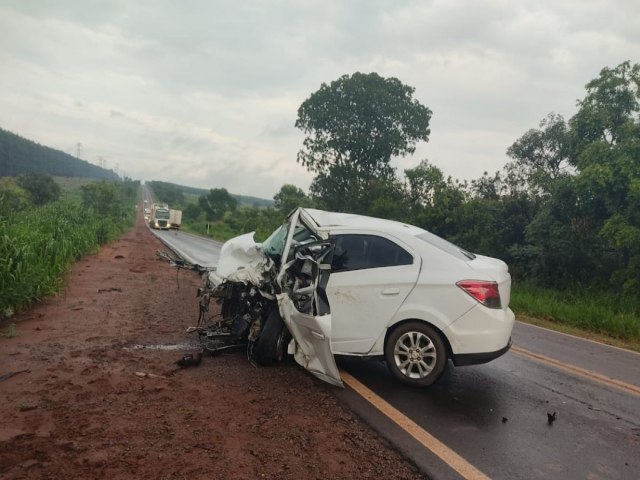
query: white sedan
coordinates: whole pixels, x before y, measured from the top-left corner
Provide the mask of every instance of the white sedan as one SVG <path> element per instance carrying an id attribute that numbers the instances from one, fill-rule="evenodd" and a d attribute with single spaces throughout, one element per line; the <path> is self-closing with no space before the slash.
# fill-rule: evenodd
<path id="1" fill-rule="evenodd" d="M 246 340 L 257 363 L 268 364 L 281 359 L 287 349 L 302 366 L 324 380 L 337 385 L 342 384 L 333 355 L 384 358 L 395 379 L 414 386 L 428 386 L 438 379 L 449 358 L 456 365 L 485 363 L 503 354 L 510 348 L 514 314 L 509 308 L 511 280 L 507 265 L 500 260 L 470 253 L 418 227 L 393 221 L 357 215 L 299 208 L 262 244 L 255 244 L 252 232 L 226 242 L 222 248 L 217 270 L 209 276 L 211 295 L 222 303 L 222 318 L 214 326 L 199 324 L 201 339 L 213 350 L 232 339 L 238 343 Z"/>

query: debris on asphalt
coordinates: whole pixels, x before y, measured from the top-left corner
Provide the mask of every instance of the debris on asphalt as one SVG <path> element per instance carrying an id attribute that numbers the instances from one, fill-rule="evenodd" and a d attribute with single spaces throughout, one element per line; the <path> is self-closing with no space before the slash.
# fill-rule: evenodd
<path id="1" fill-rule="evenodd" d="M 198 366 L 201 362 L 202 356 L 203 356 L 202 352 L 198 352 L 196 355 L 190 354 L 186 354 L 180 359 L 175 362 L 175 364 L 182 368 L 194 366 Z"/>
<path id="2" fill-rule="evenodd" d="M 547 413 L 547 418 L 549 426 L 550 425 L 554 424 L 553 423 L 556 419 L 556 413 L 554 410 L 553 414 Z"/>

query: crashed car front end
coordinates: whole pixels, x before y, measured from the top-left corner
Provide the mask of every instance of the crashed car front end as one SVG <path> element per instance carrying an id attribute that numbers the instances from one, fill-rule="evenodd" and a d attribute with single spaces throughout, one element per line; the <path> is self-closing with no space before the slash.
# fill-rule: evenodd
<path id="1" fill-rule="evenodd" d="M 331 318 L 327 299 L 323 289 L 326 284 L 329 268 L 323 262 L 334 247 L 314 229 L 313 220 L 298 208 L 286 220 L 263 244 L 256 244 L 251 233 L 231 239 L 223 245 L 217 270 L 205 276 L 200 292 L 200 318 L 196 328 L 203 348 L 212 354 L 228 348 L 246 347 L 249 357 L 261 365 L 268 365 L 281 360 L 285 353 L 291 353 L 299 364 L 324 381 L 341 386 L 342 382 L 330 348 Z M 221 314 L 209 316 L 209 304 L 212 298 L 221 306 Z"/>

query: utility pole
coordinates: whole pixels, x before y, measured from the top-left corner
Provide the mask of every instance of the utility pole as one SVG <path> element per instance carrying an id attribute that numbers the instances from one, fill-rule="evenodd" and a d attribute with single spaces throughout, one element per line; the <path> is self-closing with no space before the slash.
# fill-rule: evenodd
<path id="1" fill-rule="evenodd" d="M 81 159 L 82 151 L 82 143 L 80 142 L 79 141 L 76 145 L 76 158 Z"/>

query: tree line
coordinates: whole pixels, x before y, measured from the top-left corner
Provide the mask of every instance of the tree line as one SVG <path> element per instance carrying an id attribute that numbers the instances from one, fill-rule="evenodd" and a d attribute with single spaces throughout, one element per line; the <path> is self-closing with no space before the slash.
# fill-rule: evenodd
<path id="1" fill-rule="evenodd" d="M 322 86 L 300 105 L 295 126 L 307 134 L 296 160 L 315 175 L 308 193 L 293 185 L 285 185 L 275 194 L 273 208 L 241 208 L 225 188 L 209 190 L 184 209 L 185 217 L 193 222 L 216 222 L 225 227 L 215 232 L 224 239 L 254 229 L 260 241 L 294 208 L 301 206 L 394 219 L 422 227 L 469 250 L 506 260 L 515 278 L 558 289 L 605 290 L 635 298 L 640 281 L 640 65 L 626 61 L 613 68 L 606 67 L 585 86 L 585 96 L 577 102 L 577 112 L 568 120 L 552 112 L 505 150 L 510 160 L 501 170 L 468 182 L 456 180 L 425 159 L 400 174 L 391 165 L 392 158 L 414 153 L 416 144 L 429 138 L 432 111 L 413 97 L 414 89 L 395 78 L 384 78 L 375 73 L 346 75 Z"/>
<path id="2" fill-rule="evenodd" d="M 53 176 L 90 178 L 110 180 L 118 180 L 118 175 L 112 171 L 102 168 L 63 152 L 37 143 L 0 128 L 0 177 L 7 176 L 13 177 L 30 172 L 34 172 Z"/>
<path id="3" fill-rule="evenodd" d="M 469 182 L 452 179 L 426 159 L 399 175 L 390 164 L 392 157 L 413 153 L 416 142 L 428 140 L 431 111 L 413 99 L 414 89 L 401 84 L 396 78 L 386 79 L 374 73 L 344 76 L 313 93 L 300 107 L 296 124 L 307 136 L 296 160 L 316 175 L 311 185 L 309 200 L 318 207 L 395 219 L 422 227 L 472 251 L 505 259 L 516 278 L 530 280 L 554 288 L 584 287 L 622 292 L 635 297 L 640 280 L 640 65 L 627 61 L 613 68 L 604 67 L 596 78 L 587 83 L 585 96 L 577 102 L 577 113 L 567 120 L 552 112 L 507 148 L 509 161 L 502 170 Z"/>
<path id="4" fill-rule="evenodd" d="M 431 111 L 413 98 L 414 89 L 393 78 L 383 78 L 375 73 L 346 75 L 319 88 L 299 107 L 296 125 L 307 135 L 296 160 L 315 174 L 308 194 L 293 185 L 284 185 L 274 197 L 274 209 L 241 209 L 227 199 L 226 189 L 215 189 L 200 199 L 197 212 L 211 220 L 225 220 L 227 238 L 236 233 L 257 229 L 263 238 L 292 208 L 303 206 L 389 218 L 417 225 L 474 252 L 505 259 L 515 278 L 553 288 L 605 290 L 634 298 L 640 283 L 640 66 L 627 61 L 613 68 L 605 67 L 586 87 L 585 96 L 577 102 L 577 112 L 568 120 L 552 112 L 507 148 L 508 162 L 502 170 L 468 182 L 452 179 L 426 159 L 400 174 L 391 166 L 391 158 L 414 153 L 417 142 L 429 140 Z"/>

